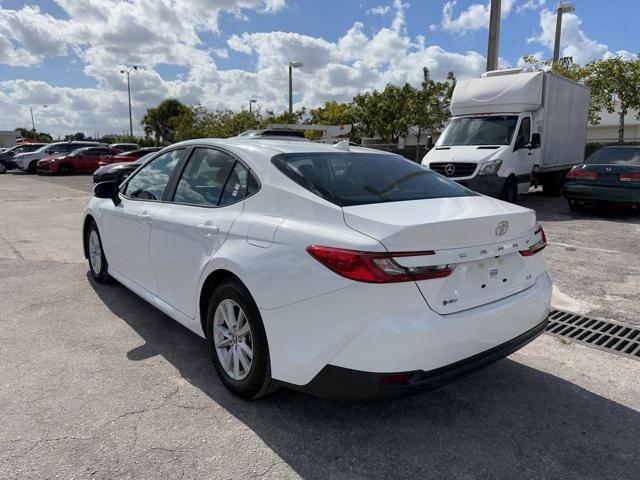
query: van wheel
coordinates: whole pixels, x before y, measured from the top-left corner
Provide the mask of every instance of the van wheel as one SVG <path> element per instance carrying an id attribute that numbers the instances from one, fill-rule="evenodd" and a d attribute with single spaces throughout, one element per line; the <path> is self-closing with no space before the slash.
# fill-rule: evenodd
<path id="1" fill-rule="evenodd" d="M 504 186 L 501 197 L 505 201 L 512 203 L 516 203 L 518 198 L 518 187 L 515 178 L 511 177 L 507 179 Z"/>
<path id="2" fill-rule="evenodd" d="M 102 246 L 101 239 L 96 223 L 92 223 L 87 230 L 85 239 L 91 275 L 95 281 L 105 284 L 110 282 L 111 278 L 108 274 L 108 263 Z"/>
<path id="3" fill-rule="evenodd" d="M 270 360 L 267 339 L 259 311 L 248 290 L 237 280 L 231 279 L 225 281 L 214 290 L 207 311 L 207 336 L 210 346 L 214 366 L 221 380 L 230 391 L 244 399 L 255 399 L 268 394 L 277 388 L 271 377 Z"/>

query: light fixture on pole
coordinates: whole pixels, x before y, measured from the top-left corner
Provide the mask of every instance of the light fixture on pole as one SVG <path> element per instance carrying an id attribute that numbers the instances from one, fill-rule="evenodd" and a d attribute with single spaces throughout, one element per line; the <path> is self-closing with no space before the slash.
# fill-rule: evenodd
<path id="1" fill-rule="evenodd" d="M 131 100 L 130 78 L 130 74 L 132 70 L 138 70 L 138 66 L 134 65 L 134 66 L 129 67 L 125 70 L 120 71 L 121 74 L 126 74 L 127 76 L 128 95 L 129 115 L 130 131 L 130 135 L 133 139 L 132 115 Z"/>
<path id="2" fill-rule="evenodd" d="M 251 115 L 252 111 L 252 104 L 257 102 L 257 99 L 253 98 L 252 98 L 250 99 L 249 100 L 249 112 Z"/>
<path id="3" fill-rule="evenodd" d="M 557 15 L 555 37 L 554 47 L 553 58 L 552 62 L 555 63 L 559 61 L 562 18 L 563 13 L 569 13 L 575 11 L 575 5 L 571 2 L 566 2 L 562 3 L 559 3 L 557 7 Z"/>
<path id="4" fill-rule="evenodd" d="M 292 87 L 292 72 L 293 68 L 298 68 L 303 66 L 302 62 L 296 61 L 298 62 L 289 62 L 289 114 L 292 115 L 293 113 L 293 108 Z"/>

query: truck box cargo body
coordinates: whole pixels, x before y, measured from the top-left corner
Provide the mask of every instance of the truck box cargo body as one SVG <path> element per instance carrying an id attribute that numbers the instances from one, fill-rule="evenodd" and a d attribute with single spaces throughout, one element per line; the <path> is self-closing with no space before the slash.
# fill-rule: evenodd
<path id="1" fill-rule="evenodd" d="M 520 69 L 486 72 L 479 78 L 460 81 L 455 87 L 451 103 L 452 118 L 434 148 L 425 155 L 422 164 L 480 192 L 514 201 L 517 194 L 526 192 L 532 184 L 541 184 L 548 190 L 558 194 L 566 171 L 583 161 L 587 129 L 590 92 L 584 85 L 551 72 L 526 72 Z"/>

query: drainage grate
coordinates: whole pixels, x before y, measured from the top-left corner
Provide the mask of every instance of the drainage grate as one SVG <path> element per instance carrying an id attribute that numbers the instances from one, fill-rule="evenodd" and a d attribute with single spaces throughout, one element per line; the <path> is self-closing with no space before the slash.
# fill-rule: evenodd
<path id="1" fill-rule="evenodd" d="M 545 333 L 564 338 L 612 353 L 640 360 L 640 329 L 612 322 L 587 317 L 558 310 L 552 310 L 549 315 L 549 322 Z"/>

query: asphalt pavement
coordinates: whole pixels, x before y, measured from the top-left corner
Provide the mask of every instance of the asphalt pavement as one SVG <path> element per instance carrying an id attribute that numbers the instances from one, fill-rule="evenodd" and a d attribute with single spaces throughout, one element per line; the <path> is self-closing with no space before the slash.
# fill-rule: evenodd
<path id="1" fill-rule="evenodd" d="M 640 468 L 640 362 L 544 335 L 505 360 L 444 388 L 397 401 L 365 404 L 343 404 L 286 391 L 256 402 L 245 402 L 228 393 L 216 377 L 205 342 L 121 286 L 95 284 L 88 278 L 80 237 L 83 210 L 91 188 L 90 176 L 44 177 L 12 174 L 0 175 L 0 351 L 0 478 L 77 478 L 122 479 L 126 478 L 325 479 L 430 478 L 528 478 L 635 479 Z M 570 214 L 564 202 L 533 193 L 520 202 L 537 210 L 551 243 L 547 250 L 548 265 L 557 287 L 553 300 L 557 307 L 639 325 L 640 217 L 628 211 Z"/>

